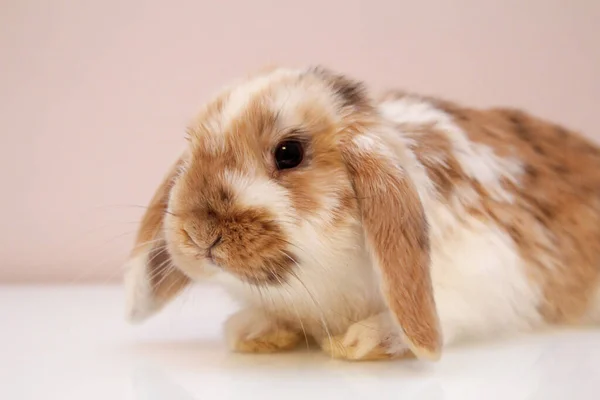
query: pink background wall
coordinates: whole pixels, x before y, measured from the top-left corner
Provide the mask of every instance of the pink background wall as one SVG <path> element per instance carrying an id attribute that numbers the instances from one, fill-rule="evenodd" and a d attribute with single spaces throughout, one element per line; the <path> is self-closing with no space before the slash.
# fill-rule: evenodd
<path id="1" fill-rule="evenodd" d="M 433 94 L 439 94 L 475 105 L 505 104 L 524 107 L 600 138 L 600 26 L 600 0 L 441 0 L 437 1 L 373 0 L 230 1 L 56 0 L 5 0 L 0 3 L 0 153 L 2 229 L 0 233 L 0 281 L 78 281 L 119 279 L 121 262 L 125 256 L 142 209 L 165 170 L 183 145 L 183 128 L 207 96 L 233 78 L 272 62 L 284 65 L 324 64 L 368 81 L 374 87 L 397 86 Z"/>

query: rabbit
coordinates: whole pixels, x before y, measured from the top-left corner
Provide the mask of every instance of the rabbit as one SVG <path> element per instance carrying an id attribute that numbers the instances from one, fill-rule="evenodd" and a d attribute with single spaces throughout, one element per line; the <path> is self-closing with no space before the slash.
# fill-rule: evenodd
<path id="1" fill-rule="evenodd" d="M 600 149 L 583 135 L 515 108 L 474 109 L 443 99 L 394 90 L 377 95 L 367 90 L 366 84 L 343 73 L 322 66 L 303 68 L 271 68 L 245 77 L 224 90 L 204 106 L 187 130 L 188 144 L 161 183 L 143 216 L 133 250 L 125 265 L 128 319 L 138 323 L 155 314 L 193 282 L 217 281 L 241 306 L 224 324 L 224 337 L 231 351 L 243 353 L 267 353 L 291 350 L 310 339 L 332 358 L 357 361 L 413 358 L 438 362 L 444 349 L 462 342 L 537 331 L 560 326 L 593 326 L 600 321 Z"/>

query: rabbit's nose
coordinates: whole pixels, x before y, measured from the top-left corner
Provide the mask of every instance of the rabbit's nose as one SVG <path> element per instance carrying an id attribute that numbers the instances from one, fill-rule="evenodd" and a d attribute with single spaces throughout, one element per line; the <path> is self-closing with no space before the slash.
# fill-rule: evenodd
<path id="1" fill-rule="evenodd" d="M 219 245 L 219 244 L 222 240 L 222 235 L 219 235 L 209 247 L 207 251 L 207 258 L 212 261 L 214 262 L 214 259 L 212 254 L 212 250 Z"/>

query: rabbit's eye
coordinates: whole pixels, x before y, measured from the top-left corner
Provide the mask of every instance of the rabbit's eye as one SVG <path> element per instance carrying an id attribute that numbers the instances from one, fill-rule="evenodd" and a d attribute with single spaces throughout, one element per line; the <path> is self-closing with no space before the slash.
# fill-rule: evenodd
<path id="1" fill-rule="evenodd" d="M 304 150 L 301 141 L 291 140 L 281 142 L 276 148 L 274 155 L 277 168 L 280 170 L 288 169 L 297 167 L 302 162 L 304 155 Z"/>

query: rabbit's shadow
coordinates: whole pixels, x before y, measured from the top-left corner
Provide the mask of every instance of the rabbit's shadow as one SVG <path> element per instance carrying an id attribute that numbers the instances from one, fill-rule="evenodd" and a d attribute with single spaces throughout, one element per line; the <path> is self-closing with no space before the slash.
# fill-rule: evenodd
<path id="1" fill-rule="evenodd" d="M 256 391 L 264 392 L 261 397 L 277 398 L 284 391 L 291 393 L 310 392 L 319 393 L 319 398 L 328 394 L 336 398 L 366 398 L 362 395 L 375 389 L 382 379 L 402 383 L 395 391 L 394 396 L 401 393 L 409 398 L 422 398 L 441 399 L 445 398 L 442 388 L 436 379 L 417 379 L 431 377 L 424 365 L 413 361 L 397 363 L 375 362 L 350 363 L 332 359 L 314 347 L 297 349 L 291 352 L 272 354 L 237 354 L 229 352 L 223 343 L 214 341 L 148 342 L 131 347 L 135 361 L 132 379 L 133 398 L 137 400 L 193 400 L 207 397 L 217 392 L 222 396 L 226 393 L 236 398 L 245 393 L 250 395 Z"/>
<path id="2" fill-rule="evenodd" d="M 292 351 L 268 354 L 240 354 L 229 351 L 223 342 L 218 340 L 188 340 L 186 341 L 157 341 L 137 343 L 128 347 L 128 352 L 133 355 L 139 360 L 154 364 L 159 364 L 192 372 L 203 372 L 210 371 L 215 372 L 221 370 L 231 373 L 236 371 L 243 372 L 253 371 L 259 373 L 271 373 L 282 374 L 304 370 L 314 371 L 318 370 L 337 371 L 357 368 L 363 370 L 368 364 L 368 370 L 375 371 L 380 377 L 382 372 L 393 370 L 397 374 L 397 368 L 403 368 L 404 374 L 411 373 L 419 374 L 428 372 L 428 365 L 411 360 L 406 360 L 400 363 L 388 363 L 379 361 L 354 363 L 333 359 L 324 353 L 313 343 L 299 347 Z"/>

